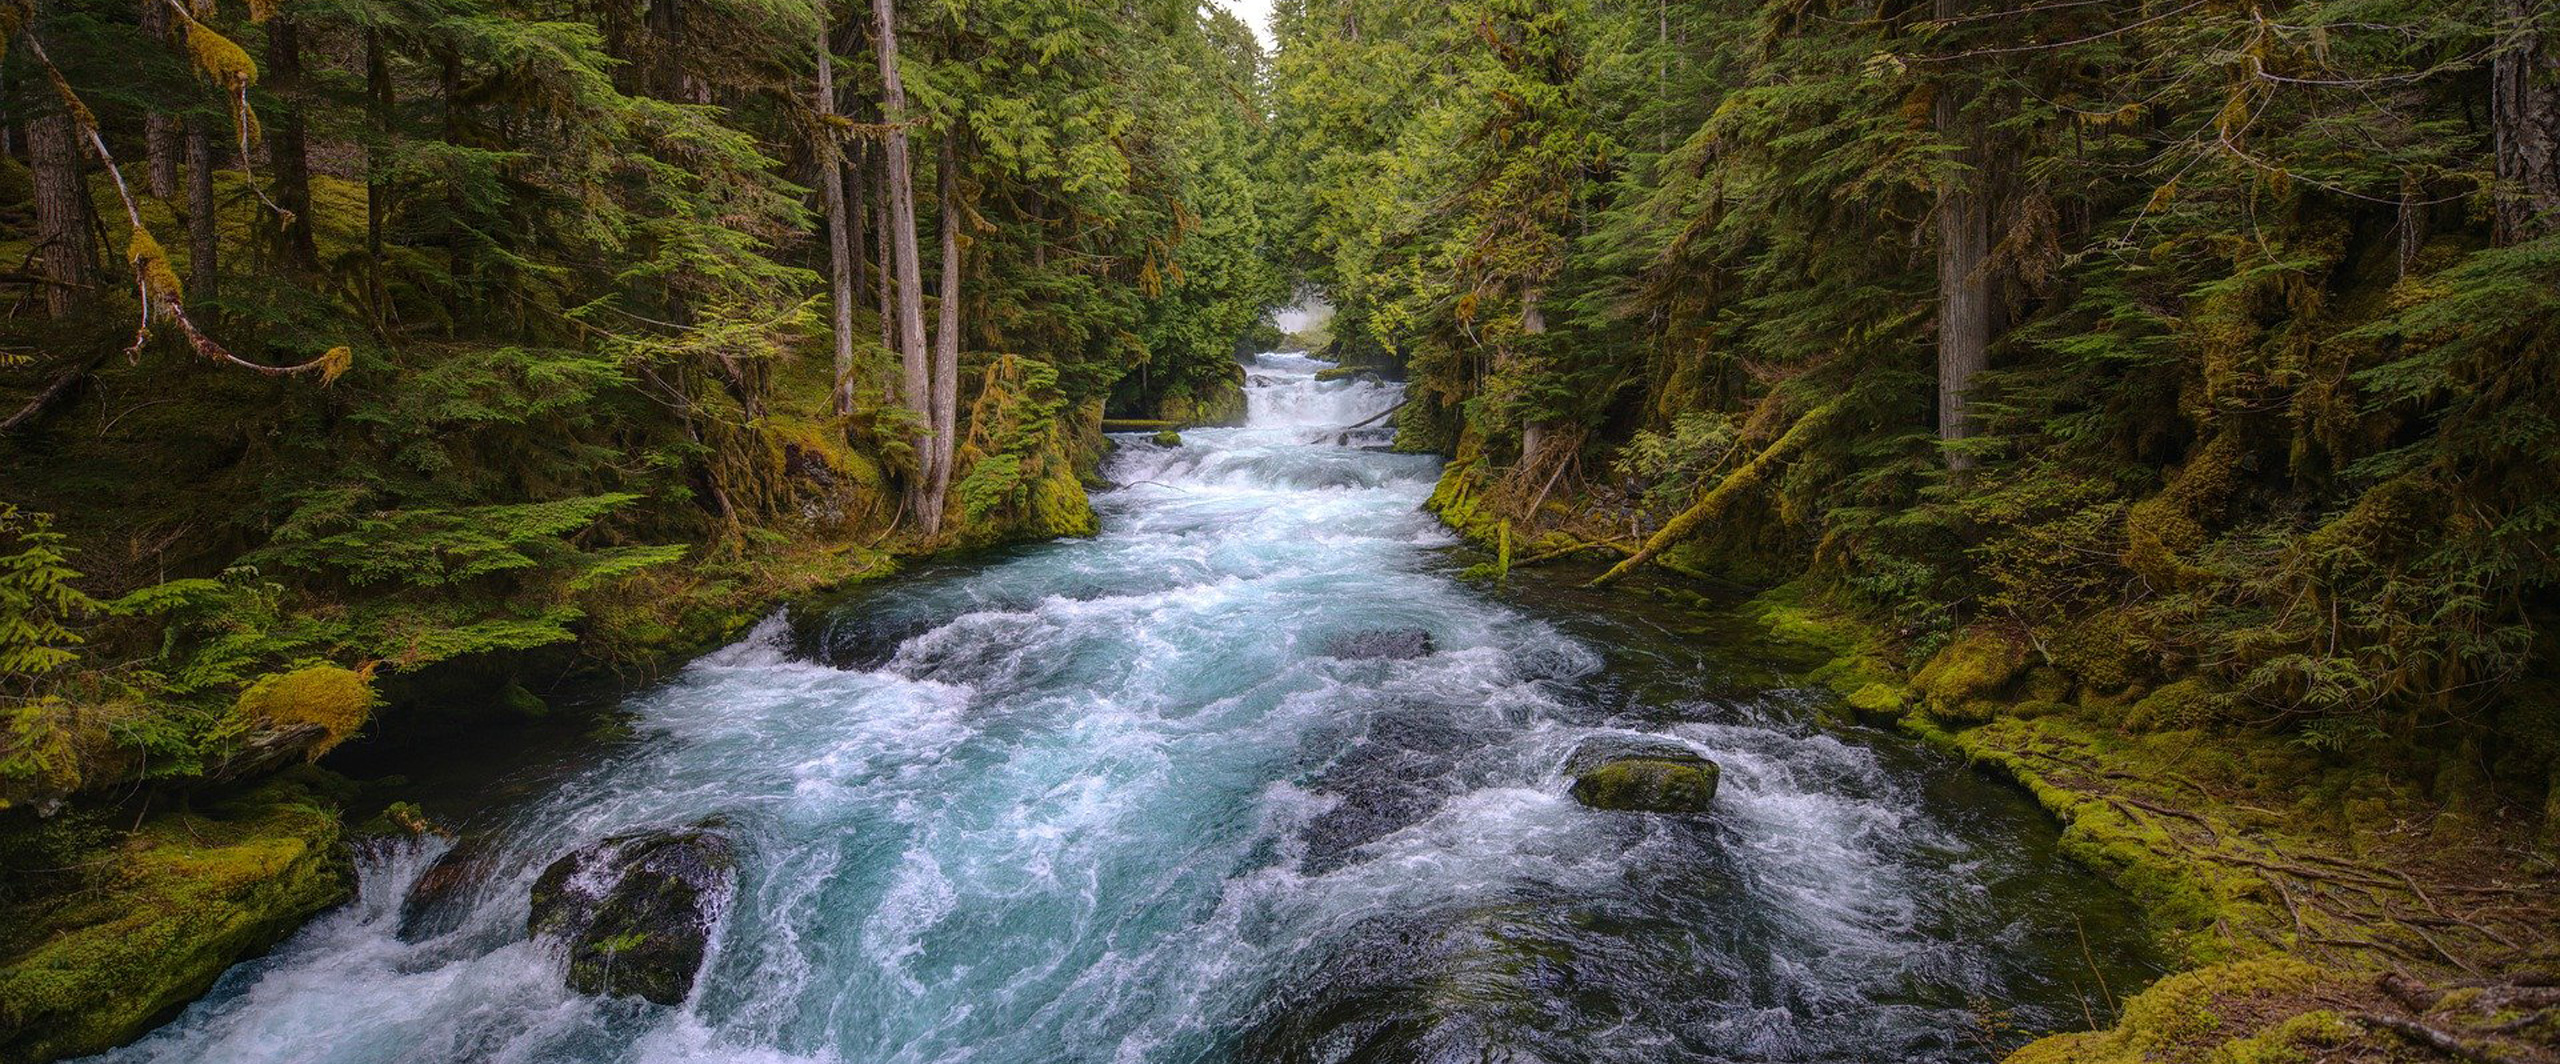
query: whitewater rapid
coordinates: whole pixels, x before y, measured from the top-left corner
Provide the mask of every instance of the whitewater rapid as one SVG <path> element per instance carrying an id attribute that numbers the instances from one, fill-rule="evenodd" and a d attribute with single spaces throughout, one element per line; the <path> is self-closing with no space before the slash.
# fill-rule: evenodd
<path id="1" fill-rule="evenodd" d="M 819 617 L 777 618 L 627 703 L 635 736 L 468 831 L 488 872 L 475 888 L 403 929 L 402 896 L 449 843 L 436 840 L 367 855 L 358 898 L 245 965 L 169 1026 L 106 1059 L 131 1062 L 620 1061 L 915 1062 L 1989 1060 L 2026 1030 L 2082 1026 L 2099 994 L 2077 958 L 2132 949 L 2088 877 L 2062 868 L 2033 812 L 1929 756 L 1815 727 L 1807 692 L 1720 679 L 1685 655 L 1696 636 L 1550 614 L 1455 578 L 1451 537 L 1420 509 L 1438 461 L 1386 452 L 1383 430 L 1341 431 L 1397 402 L 1394 384 L 1314 379 L 1323 362 L 1269 354 L 1252 362 L 1246 427 L 1186 430 L 1178 447 L 1122 436 L 1097 502 L 1103 533 L 906 576 Z M 677 1008 L 582 997 L 563 988 L 559 956 L 523 935 L 530 882 L 551 859 L 606 835 L 709 819 L 739 842 L 741 881 L 692 997 Z M 1717 811 L 1705 821 L 1594 812 L 1569 800 L 1559 767 L 1577 742 L 1609 733 L 1679 739 L 1724 764 Z M 1336 638 L 1399 627 L 1427 629 L 1436 651 L 1412 660 L 1345 660 Z"/>

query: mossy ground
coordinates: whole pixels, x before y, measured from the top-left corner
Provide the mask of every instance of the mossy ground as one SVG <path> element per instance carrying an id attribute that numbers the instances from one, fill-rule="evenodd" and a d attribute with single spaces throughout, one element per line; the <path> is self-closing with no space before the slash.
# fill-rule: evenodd
<path id="1" fill-rule="evenodd" d="M 164 811 L 78 867 L 55 872 L 64 881 L 9 909 L 0 934 L 0 1062 L 40 1061 L 100 1051 L 136 1037 L 169 1012 L 204 992 L 231 963 L 272 946 L 310 916 L 346 898 L 352 879 L 336 811 L 327 800 L 294 784 L 278 782 L 199 811 Z"/>
<path id="2" fill-rule="evenodd" d="M 2391 972 L 2430 991 L 2466 983 L 2496 988 L 2548 980 L 2560 955 L 2560 864 L 2536 850 L 2525 824 L 2479 815 L 2445 815 L 2477 801 L 2450 790 L 2425 763 L 2373 751 L 2333 758 L 2272 732 L 2211 724 L 2210 691 L 2184 681 L 2152 689 L 2096 690 L 2020 652 L 1996 633 L 1966 633 L 1904 681 L 1889 640 L 1798 583 L 1765 594 L 1748 605 L 1773 635 L 1832 655 L 1812 676 L 1858 709 L 1883 711 L 1903 729 L 2015 781 L 2065 824 L 2062 850 L 2129 891 L 2165 948 L 2192 967 L 2124 1000 L 2111 1028 L 2043 1038 L 2011 1057 L 2011 1064 L 2074 1062 L 2245 1062 L 2439 1059 L 2373 1017 L 2391 1016 L 2446 1032 L 2494 1060 L 2553 1059 L 2549 1014 L 2468 1007 L 2457 993 L 2421 1009 L 2380 992 L 2378 981 Z"/>

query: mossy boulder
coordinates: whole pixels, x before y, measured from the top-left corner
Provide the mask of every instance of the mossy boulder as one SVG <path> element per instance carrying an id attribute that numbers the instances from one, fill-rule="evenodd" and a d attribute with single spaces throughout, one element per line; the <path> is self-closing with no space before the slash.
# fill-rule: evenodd
<path id="1" fill-rule="evenodd" d="M 1967 631 L 1933 656 L 1913 678 L 1913 684 L 1933 714 L 1952 719 L 1984 719 L 1991 715 L 1993 701 L 2025 670 L 2026 645 L 2004 633 L 1981 629 Z"/>
<path id="2" fill-rule="evenodd" d="M 2189 730 L 2208 726 L 2223 718 L 2229 698 L 2216 683 L 2202 677 L 2191 677 L 2158 687 L 2125 711 L 2123 727 L 2132 732 L 2155 732 Z"/>
<path id="3" fill-rule="evenodd" d="M 583 994 L 637 996 L 662 1005 L 678 1005 L 690 994 L 711 938 L 734 890 L 736 859 L 734 844 L 716 832 L 699 828 L 617 836 L 574 851 L 548 866 L 532 888 L 528 933 L 564 943 L 567 955 L 566 984 Z"/>
<path id="4" fill-rule="evenodd" d="M 253 728 L 280 734 L 319 728 L 319 736 L 304 752 L 305 758 L 316 758 L 353 735 L 368 719 L 377 700 L 369 674 L 331 665 L 319 665 L 263 676 L 244 690 L 237 700 L 235 712 Z"/>
<path id="5" fill-rule="evenodd" d="M 1183 440 L 1179 432 L 1171 429 L 1167 429 L 1156 433 L 1151 437 L 1151 442 L 1158 446 L 1165 447 L 1179 447 L 1183 445 Z"/>
<path id="6" fill-rule="evenodd" d="M 1567 759 L 1566 772 L 1574 777 L 1569 793 L 1582 805 L 1601 810 L 1699 815 L 1709 810 L 1720 779 L 1720 766 L 1675 740 L 1605 736 L 1586 741 Z"/>
<path id="7" fill-rule="evenodd" d="M 278 782 L 224 804 L 190 813 L 163 813 L 91 856 L 80 886 L 28 900 L 0 917 L 0 1062 L 39 1061 L 96 1053 L 130 1041 L 206 991 L 230 965 L 268 949 L 313 915 L 347 898 L 353 877 L 336 812 L 304 789 Z"/>
<path id="8" fill-rule="evenodd" d="M 422 941 L 452 931 L 462 925 L 481 888 L 488 883 L 498 868 L 498 852 L 484 837 L 474 836 L 457 842 L 440 855 L 414 880 L 402 901 L 397 930 L 399 939 L 410 942 Z"/>

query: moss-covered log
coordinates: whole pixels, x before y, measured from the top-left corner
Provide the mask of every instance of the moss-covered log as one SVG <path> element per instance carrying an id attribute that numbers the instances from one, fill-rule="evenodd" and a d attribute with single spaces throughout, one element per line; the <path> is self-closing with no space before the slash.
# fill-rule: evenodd
<path id="1" fill-rule="evenodd" d="M 1720 519 L 1737 499 L 1766 480 L 1771 471 L 1816 436 L 1835 415 L 1839 405 L 1834 401 L 1806 414 L 1760 453 L 1728 475 L 1690 507 L 1672 519 L 1646 541 L 1643 547 L 1592 581 L 1594 588 L 1612 584 L 1654 560 L 1660 553 Z"/>

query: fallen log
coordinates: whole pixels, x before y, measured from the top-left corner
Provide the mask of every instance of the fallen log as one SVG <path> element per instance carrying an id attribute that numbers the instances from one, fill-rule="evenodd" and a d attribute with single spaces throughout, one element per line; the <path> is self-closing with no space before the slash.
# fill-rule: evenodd
<path id="1" fill-rule="evenodd" d="M 1594 588 L 1608 586 L 1650 562 L 1663 551 L 1718 519 L 1738 498 L 1767 479 L 1770 471 L 1788 459 L 1833 417 L 1839 408 L 1837 401 L 1823 405 L 1801 417 L 1765 449 L 1731 473 L 1686 510 L 1669 521 L 1648 540 L 1641 549 L 1589 583 Z"/>

